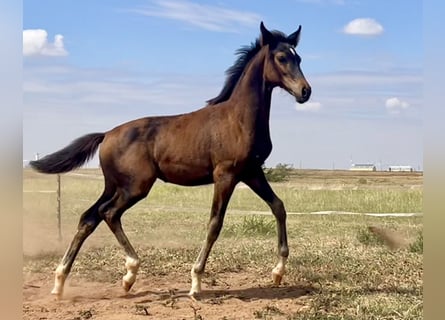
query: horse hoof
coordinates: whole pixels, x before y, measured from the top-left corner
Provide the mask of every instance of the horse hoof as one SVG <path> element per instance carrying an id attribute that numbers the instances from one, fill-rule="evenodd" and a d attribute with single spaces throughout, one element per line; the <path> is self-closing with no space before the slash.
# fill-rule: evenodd
<path id="1" fill-rule="evenodd" d="M 276 273 L 272 273 L 272 278 L 273 282 L 275 285 L 279 285 L 281 284 L 282 276 L 282 275 Z"/>
<path id="2" fill-rule="evenodd" d="M 122 286 L 124 290 L 126 293 L 129 292 L 129 291 L 131 288 L 133 284 L 134 283 L 130 283 L 123 281 L 122 284 Z"/>
<path id="3" fill-rule="evenodd" d="M 188 294 L 189 296 L 193 298 L 197 297 L 197 295 L 201 292 L 191 289 Z"/>
<path id="4" fill-rule="evenodd" d="M 199 299 L 200 301 L 199 294 L 200 293 L 193 292 L 195 293 L 189 292 L 188 297 L 194 302 L 198 302 Z"/>
<path id="5" fill-rule="evenodd" d="M 54 288 L 51 292 L 51 295 L 54 296 L 55 300 L 57 300 L 58 301 L 62 299 L 62 292 L 59 292 L 55 289 Z"/>

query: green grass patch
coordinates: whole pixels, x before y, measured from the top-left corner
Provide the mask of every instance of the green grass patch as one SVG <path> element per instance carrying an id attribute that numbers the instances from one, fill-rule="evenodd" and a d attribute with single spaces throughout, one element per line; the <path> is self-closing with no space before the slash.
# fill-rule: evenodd
<path id="1" fill-rule="evenodd" d="M 262 216 L 263 215 L 247 215 L 242 217 L 241 221 L 237 223 L 231 223 L 225 226 L 223 230 L 223 235 L 230 236 L 268 236 L 276 234 L 276 223 L 274 218 Z"/>

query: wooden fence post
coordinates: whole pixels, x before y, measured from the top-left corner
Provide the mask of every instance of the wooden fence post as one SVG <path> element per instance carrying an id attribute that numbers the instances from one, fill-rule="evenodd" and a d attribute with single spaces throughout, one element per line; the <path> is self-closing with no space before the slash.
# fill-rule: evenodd
<path id="1" fill-rule="evenodd" d="M 59 174 L 57 174 L 57 214 L 58 232 L 58 238 L 60 242 L 62 240 L 61 223 L 61 175 Z"/>

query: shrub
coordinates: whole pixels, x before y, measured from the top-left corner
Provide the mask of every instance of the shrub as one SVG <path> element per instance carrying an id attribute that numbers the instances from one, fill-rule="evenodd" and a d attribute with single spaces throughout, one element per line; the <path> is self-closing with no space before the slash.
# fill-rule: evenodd
<path id="1" fill-rule="evenodd" d="M 288 164 L 284 164 L 278 163 L 275 168 L 267 168 L 263 165 L 263 170 L 265 174 L 266 178 L 269 182 L 280 182 L 287 181 L 292 171 L 292 165 Z"/>

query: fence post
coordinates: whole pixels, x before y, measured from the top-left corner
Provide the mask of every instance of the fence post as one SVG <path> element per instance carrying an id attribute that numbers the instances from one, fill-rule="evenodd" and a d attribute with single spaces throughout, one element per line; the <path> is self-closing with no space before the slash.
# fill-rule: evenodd
<path id="1" fill-rule="evenodd" d="M 57 214 L 58 232 L 58 240 L 60 241 L 62 240 L 61 223 L 61 175 L 59 174 L 57 174 Z"/>

